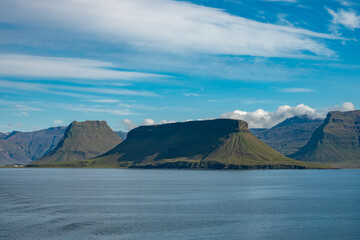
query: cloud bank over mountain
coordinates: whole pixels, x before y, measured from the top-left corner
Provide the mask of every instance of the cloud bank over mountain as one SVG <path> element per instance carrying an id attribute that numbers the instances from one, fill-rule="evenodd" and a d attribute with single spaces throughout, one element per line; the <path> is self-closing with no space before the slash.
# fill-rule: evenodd
<path id="1" fill-rule="evenodd" d="M 337 105 L 319 110 L 303 104 L 300 104 L 296 106 L 283 105 L 278 107 L 276 111 L 267 111 L 262 109 L 258 109 L 254 112 L 250 112 L 238 110 L 221 114 L 219 118 L 242 120 L 246 121 L 249 125 L 249 128 L 270 128 L 283 121 L 288 118 L 305 115 L 312 119 L 324 119 L 329 111 L 350 111 L 355 110 L 354 104 L 350 102 L 345 102 L 341 105 Z M 137 124 L 129 119 L 124 119 L 121 123 L 124 128 L 128 131 L 139 126 L 157 125 L 171 123 L 177 122 L 164 120 L 156 122 L 154 119 L 144 119 L 141 124 Z M 213 118 L 209 118 L 205 119 L 196 119 L 199 120 L 204 120 L 215 119 Z M 186 121 L 192 121 L 190 119 Z"/>
<path id="2" fill-rule="evenodd" d="M 338 105 L 324 109 L 318 110 L 309 106 L 302 104 L 295 106 L 291 106 L 287 105 L 279 106 L 276 110 L 272 112 L 261 109 L 257 109 L 256 111 L 252 112 L 238 110 L 221 114 L 220 118 L 225 118 L 245 120 L 249 125 L 250 128 L 269 128 L 283 121 L 288 118 L 296 116 L 305 115 L 312 119 L 325 118 L 326 114 L 330 111 L 348 111 L 355 110 L 354 104 L 350 102 L 344 102 L 340 107 Z"/>

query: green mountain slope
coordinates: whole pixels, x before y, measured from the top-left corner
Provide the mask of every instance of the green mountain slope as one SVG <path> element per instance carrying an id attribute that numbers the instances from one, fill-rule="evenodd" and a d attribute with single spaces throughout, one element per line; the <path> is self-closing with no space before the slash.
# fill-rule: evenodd
<path id="1" fill-rule="evenodd" d="M 221 119 L 216 120 L 196 121 L 149 126 L 142 126 L 130 131 L 126 140 L 108 152 L 96 158 L 86 161 L 75 162 L 52 165 L 44 165 L 42 166 L 83 167 L 125 167 L 156 168 L 181 168 L 234 169 L 257 169 L 280 168 L 319 168 L 319 166 L 290 159 L 277 152 L 258 139 L 248 130 L 247 123 L 239 120 Z"/>
<path id="2" fill-rule="evenodd" d="M 19 163 L 28 163 L 43 156 L 45 154 L 54 148 L 58 143 L 62 137 L 65 131 L 66 127 L 52 127 L 54 128 L 45 129 L 37 131 L 31 132 L 14 132 L 7 134 L 2 134 L 2 138 L 0 140 L 0 165 L 3 165 Z"/>
<path id="3" fill-rule="evenodd" d="M 87 159 L 100 155 L 111 149 L 122 141 L 120 139 L 110 128 L 105 121 L 91 121 L 79 122 L 73 121 L 68 127 L 65 132 L 63 137 L 56 147 L 42 158 L 35 161 L 34 163 L 58 162 L 62 162 Z"/>
<path id="4" fill-rule="evenodd" d="M 298 116 L 289 118 L 275 126 L 269 129 L 249 129 L 253 134 L 267 144 L 284 155 L 288 155 L 292 154 L 296 152 L 307 143 L 311 136 L 314 131 L 323 123 L 324 119 L 311 119 L 306 116 Z"/>
<path id="5" fill-rule="evenodd" d="M 291 156 L 292 157 L 304 161 L 328 164 L 337 167 L 360 167 L 360 110 L 355 111 L 345 112 L 329 112 L 323 124 L 314 132 L 309 141 L 305 146 Z"/>

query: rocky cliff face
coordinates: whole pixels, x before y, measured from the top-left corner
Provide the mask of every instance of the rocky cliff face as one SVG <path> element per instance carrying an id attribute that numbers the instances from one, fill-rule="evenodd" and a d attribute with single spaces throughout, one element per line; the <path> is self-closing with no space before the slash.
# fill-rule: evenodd
<path id="1" fill-rule="evenodd" d="M 79 122 L 73 121 L 67 128 L 62 139 L 55 148 L 43 157 L 34 163 L 51 162 L 62 162 L 78 160 L 89 159 L 104 153 L 120 143 L 121 141 L 117 134 L 112 131 L 105 121 L 91 121 Z"/>
<path id="2" fill-rule="evenodd" d="M 87 162 L 82 162 L 83 166 L 92 167 L 131 167 L 154 168 L 198 168 L 245 169 L 268 168 L 316 168 L 317 166 L 293 160 L 286 157 L 271 148 L 251 134 L 249 130 L 246 122 L 238 120 L 222 119 L 215 120 L 198 121 L 139 127 L 129 132 L 127 139 L 116 147 L 104 154 Z"/>
<path id="3" fill-rule="evenodd" d="M 360 167 L 360 110 L 356 111 L 342 112 L 330 112 L 327 116 L 323 124 L 315 131 L 306 145 L 290 157 L 304 161 L 330 164 L 330 165 L 337 167 Z"/>
<path id="4" fill-rule="evenodd" d="M 276 150 L 285 155 L 289 155 L 296 152 L 307 143 L 311 136 L 314 131 L 323 123 L 324 119 L 311 119 L 306 116 L 298 116 L 289 118 L 275 126 L 269 129 L 249 129 L 253 134 L 261 140 Z"/>
<path id="5" fill-rule="evenodd" d="M 43 156 L 45 154 L 53 149 L 58 143 L 64 134 L 66 127 L 55 127 L 47 129 L 31 132 L 21 132 L 15 131 L 11 133 L 7 134 L 2 134 L 0 138 L 0 166 L 3 165 L 21 163 L 28 163 Z"/>

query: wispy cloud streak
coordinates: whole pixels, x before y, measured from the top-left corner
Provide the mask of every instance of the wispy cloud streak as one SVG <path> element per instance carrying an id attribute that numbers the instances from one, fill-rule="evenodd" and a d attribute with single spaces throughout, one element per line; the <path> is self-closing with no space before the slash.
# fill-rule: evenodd
<path id="1" fill-rule="evenodd" d="M 69 95 L 73 95 L 74 97 L 79 96 L 83 93 L 90 97 L 93 96 L 89 94 L 106 95 L 118 95 L 137 96 L 156 97 L 160 95 L 149 91 L 133 90 L 114 88 L 104 88 L 93 86 L 94 87 L 84 86 L 71 86 L 61 85 L 24 82 L 12 81 L 0 80 L 0 85 L 2 88 L 0 92 L 9 89 L 27 91 L 48 94 Z"/>
<path id="2" fill-rule="evenodd" d="M 113 63 L 85 59 L 73 58 L 49 57 L 25 55 L 7 54 L 0 54 L 0 76 L 22 76 L 40 78 L 62 78 L 81 79 L 104 80 L 125 80 L 148 79 L 152 79 L 156 77 L 160 77 L 160 75 L 155 74 L 126 71 L 121 71 L 109 69 L 116 67 Z"/>
<path id="3" fill-rule="evenodd" d="M 333 56 L 334 52 L 316 39 L 339 39 L 334 35 L 320 33 L 290 26 L 282 26 L 260 22 L 230 14 L 218 9 L 198 5 L 190 3 L 168 0 L 155 0 L 151 1 L 143 0 L 105 0 L 101 1 L 93 0 L 84 1 L 80 0 L 66 0 L 60 1 L 38 0 L 29 1 L 25 0 L 3 0 L 0 4 L 0 20 L 16 24 L 35 26 L 43 31 L 56 29 L 84 34 L 93 38 L 119 45 L 124 44 L 140 49 L 180 53 L 196 53 L 242 55 L 273 57 L 303 57 L 308 52 L 320 56 Z"/>

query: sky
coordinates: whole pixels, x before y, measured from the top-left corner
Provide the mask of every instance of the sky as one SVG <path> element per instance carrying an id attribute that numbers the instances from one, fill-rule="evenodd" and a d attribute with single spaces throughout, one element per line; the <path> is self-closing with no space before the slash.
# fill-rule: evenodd
<path id="1" fill-rule="evenodd" d="M 347 111 L 356 109 L 360 104 L 360 5 L 359 1 L 323 0 L 316 1 L 304 0 L 198 0 L 186 1 L 164 0 L 0 0 L 0 132 L 31 131 L 56 126 L 65 126 L 75 120 L 106 120 L 113 129 L 127 131 L 137 126 L 191 120 L 221 118 L 244 119 L 254 128 L 271 127 L 289 117 L 305 114 L 313 118 L 323 118 L 331 110 Z"/>

